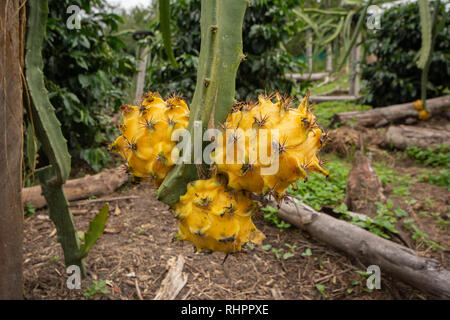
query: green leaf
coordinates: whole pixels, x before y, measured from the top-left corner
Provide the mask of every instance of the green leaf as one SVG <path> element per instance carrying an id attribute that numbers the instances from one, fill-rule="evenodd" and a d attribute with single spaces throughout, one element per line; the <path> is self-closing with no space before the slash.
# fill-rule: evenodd
<path id="1" fill-rule="evenodd" d="M 261 246 L 261 249 L 265 251 L 267 251 L 271 249 L 272 248 L 271 244 L 268 244 Z"/>
<path id="2" fill-rule="evenodd" d="M 408 216 L 408 213 L 402 209 L 400 208 L 396 208 L 394 211 L 395 215 L 399 217 L 404 217 Z"/>
<path id="3" fill-rule="evenodd" d="M 320 284 L 316 284 L 316 286 L 317 290 L 321 293 L 323 293 L 326 287 L 326 286 Z"/>
<path id="4" fill-rule="evenodd" d="M 307 248 L 302 254 L 302 256 L 311 256 L 312 254 L 312 252 L 310 248 Z"/>
<path id="5" fill-rule="evenodd" d="M 289 253 L 285 253 L 283 256 L 283 259 L 286 260 L 290 258 L 294 257 L 294 254 L 290 252 L 287 252 Z"/>
<path id="6" fill-rule="evenodd" d="M 88 231 L 85 233 L 84 238 L 85 242 L 80 247 L 80 255 L 83 259 L 85 257 L 101 235 L 102 235 L 105 228 L 107 219 L 108 219 L 109 205 L 105 204 L 98 214 L 94 218 L 90 223 Z"/>

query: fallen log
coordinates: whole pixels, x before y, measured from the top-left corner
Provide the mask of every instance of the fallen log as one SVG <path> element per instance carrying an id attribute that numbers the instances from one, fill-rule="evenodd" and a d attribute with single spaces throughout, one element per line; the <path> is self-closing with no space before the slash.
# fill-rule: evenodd
<path id="1" fill-rule="evenodd" d="M 387 273 L 431 295 L 444 299 L 450 299 L 450 272 L 437 260 L 418 256 L 413 250 L 378 236 L 350 223 L 332 217 L 326 214 L 316 211 L 310 207 L 292 198 L 292 201 L 283 202 L 279 205 L 278 216 L 282 219 L 306 231 L 316 239 L 341 251 L 350 256 L 357 258 L 366 265 L 378 265 L 382 273 Z M 272 200 L 270 205 L 277 206 Z"/>
<path id="2" fill-rule="evenodd" d="M 338 102 L 347 101 L 354 101 L 358 98 L 356 96 L 352 95 L 334 95 L 336 96 L 330 95 L 316 95 L 310 97 L 310 102 L 313 103 L 327 102 L 334 101 Z"/>
<path id="3" fill-rule="evenodd" d="M 369 127 L 380 127 L 392 123 L 400 122 L 408 118 L 418 118 L 419 113 L 413 106 L 413 102 L 407 103 L 372 109 L 371 110 L 347 112 L 335 114 L 332 118 L 332 124 L 338 123 L 345 124 L 352 124 Z M 450 108 L 450 95 L 439 97 L 427 100 L 427 107 L 432 116 L 443 113 Z"/>
<path id="4" fill-rule="evenodd" d="M 434 147 L 438 145 L 450 145 L 450 132 L 444 130 L 440 130 L 428 128 L 400 125 L 402 126 L 392 126 L 387 130 L 386 135 L 386 139 L 385 143 L 389 146 L 392 146 L 398 149 L 404 150 L 409 146 L 415 146 L 423 148 Z"/>
<path id="5" fill-rule="evenodd" d="M 325 78 L 330 75 L 327 73 L 311 73 L 301 74 L 296 73 L 292 74 L 288 74 L 285 76 L 289 79 L 292 79 L 298 81 L 317 81 Z"/>
<path id="6" fill-rule="evenodd" d="M 105 170 L 98 174 L 92 175 L 88 175 L 82 178 L 69 180 L 63 185 L 64 192 L 68 201 L 84 199 L 94 195 L 99 196 L 109 194 L 125 183 L 128 179 L 128 174 L 124 166 Z M 41 185 L 21 189 L 22 191 L 22 202 L 24 205 L 28 202 L 36 209 L 42 208 L 47 205 L 45 199 L 41 193 Z"/>

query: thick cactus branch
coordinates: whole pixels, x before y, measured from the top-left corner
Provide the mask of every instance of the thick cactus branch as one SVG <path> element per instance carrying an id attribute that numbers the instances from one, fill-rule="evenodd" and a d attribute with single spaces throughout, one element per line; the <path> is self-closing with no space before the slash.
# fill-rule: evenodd
<path id="1" fill-rule="evenodd" d="M 57 229 L 58 240 L 63 248 L 66 265 L 78 265 L 84 277 L 85 273 L 80 253 L 80 247 L 72 217 L 62 186 L 70 174 L 71 164 L 66 141 L 62 133 L 59 121 L 56 117 L 54 109 L 49 100 L 44 83 L 42 49 L 48 13 L 48 5 L 46 0 L 28 2 L 30 7 L 28 22 L 28 31 L 26 45 L 26 77 L 32 103 L 33 120 L 36 126 L 38 139 L 42 144 L 43 149 L 51 164 L 50 166 L 40 169 L 36 172 L 42 185 L 42 191 L 49 208 L 49 214 Z"/>
<path id="2" fill-rule="evenodd" d="M 73 220 L 65 194 L 61 185 L 54 185 L 47 183 L 54 178 L 54 172 L 53 167 L 49 166 L 36 171 L 42 186 L 42 192 L 48 205 L 49 212 L 49 216 L 55 225 L 57 232 L 58 241 L 61 245 L 64 253 L 64 257 L 66 266 L 75 265 L 79 266 L 82 276 L 85 277 L 85 269 L 80 252 L 80 243 L 78 238 Z"/>
<path id="3" fill-rule="evenodd" d="M 202 125 L 202 132 L 210 126 L 215 126 L 223 122 L 234 104 L 235 92 L 235 80 L 238 67 L 240 63 L 245 57 L 242 52 L 242 28 L 243 20 L 248 1 L 244 0 L 203 0 L 201 6 L 201 46 L 197 78 L 196 88 L 191 106 L 190 120 L 188 128 L 192 138 L 194 134 L 194 125 L 196 121 L 200 121 Z M 176 203 L 181 195 L 185 193 L 187 183 L 198 178 L 195 164 L 179 164 L 167 176 L 157 192 L 160 200 L 170 205 Z"/>
<path id="4" fill-rule="evenodd" d="M 33 117 L 37 130 L 37 134 L 42 145 L 43 150 L 49 159 L 56 172 L 57 184 L 62 185 L 69 176 L 71 167 L 70 158 L 66 141 L 62 133 L 59 121 L 56 117 L 54 108 L 50 103 L 44 83 L 42 51 L 42 46 L 45 34 L 46 24 L 48 13 L 48 9 L 47 0 L 41 1 L 29 1 L 30 10 L 28 20 L 28 25 L 26 45 L 26 77 L 33 107 Z"/>

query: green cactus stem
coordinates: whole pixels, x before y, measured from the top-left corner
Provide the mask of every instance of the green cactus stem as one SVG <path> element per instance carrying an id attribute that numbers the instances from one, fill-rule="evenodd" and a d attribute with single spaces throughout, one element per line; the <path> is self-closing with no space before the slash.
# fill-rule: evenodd
<path id="1" fill-rule="evenodd" d="M 66 141 L 62 133 L 59 121 L 56 117 L 54 108 L 50 103 L 44 83 L 42 49 L 48 13 L 48 7 L 47 0 L 29 1 L 29 7 L 28 28 L 26 44 L 26 79 L 31 98 L 31 107 L 37 136 L 42 145 L 43 150 L 49 160 L 51 165 L 36 171 L 42 186 L 42 191 L 48 205 L 50 217 L 56 227 L 58 240 L 63 248 L 66 266 L 79 265 L 83 278 L 86 273 L 80 255 L 80 246 L 72 216 L 62 186 L 70 174 L 71 164 Z"/>
<path id="2" fill-rule="evenodd" d="M 208 128 L 214 127 L 224 122 L 228 113 L 234 104 L 235 92 L 235 82 L 237 70 L 241 61 L 245 59 L 242 49 L 242 28 L 245 11 L 248 4 L 248 0 L 201 0 L 201 46 L 197 76 L 196 88 L 191 106 L 188 129 L 192 138 L 194 134 L 194 121 L 201 121 L 202 127 L 202 132 Z M 169 173 L 158 190 L 158 198 L 167 204 L 172 205 L 178 202 L 180 196 L 186 192 L 188 182 L 196 180 L 198 175 L 196 165 L 192 164 L 179 164 Z"/>

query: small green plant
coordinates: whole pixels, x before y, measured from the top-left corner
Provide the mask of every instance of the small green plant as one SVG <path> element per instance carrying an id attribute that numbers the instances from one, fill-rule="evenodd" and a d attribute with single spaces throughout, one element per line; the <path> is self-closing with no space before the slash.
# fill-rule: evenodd
<path id="1" fill-rule="evenodd" d="M 321 294 L 323 296 L 326 298 L 329 296 L 325 293 L 326 286 L 320 284 L 316 284 L 315 288 L 316 286 L 316 288 Z"/>
<path id="2" fill-rule="evenodd" d="M 348 173 L 349 173 L 349 165 L 335 157 L 325 164 L 326 169 L 330 172 L 330 177 L 327 179 L 314 172 L 310 172 L 307 184 L 300 180 L 296 182 L 295 187 L 289 187 L 287 192 L 308 205 L 319 211 L 324 206 L 337 206 L 345 196 Z"/>
<path id="3" fill-rule="evenodd" d="M 404 153 L 407 156 L 413 159 L 418 163 L 426 166 L 437 167 L 450 167 L 450 153 L 449 146 L 445 145 L 441 145 L 433 148 L 432 147 L 425 149 L 419 147 L 413 146 L 408 146 Z"/>
<path id="4" fill-rule="evenodd" d="M 95 280 L 93 280 L 93 285 L 88 287 L 85 291 L 84 294 L 87 298 L 92 299 L 97 295 L 100 294 L 108 294 L 108 292 L 106 288 L 106 280 L 103 280 L 99 282 Z"/>
<path id="5" fill-rule="evenodd" d="M 25 204 L 24 213 L 25 217 L 29 217 L 31 216 L 35 213 L 35 209 L 33 205 L 31 203 L 27 202 Z"/>
<path id="6" fill-rule="evenodd" d="M 282 248 L 273 248 L 272 245 L 268 244 L 261 246 L 261 249 L 265 251 L 269 251 L 269 250 L 274 253 L 276 258 L 279 260 L 282 258 L 284 259 L 282 260 L 286 260 L 295 256 L 295 250 L 296 246 L 294 245 L 290 245 L 286 243 L 285 245 L 289 248 L 291 252 L 288 252 L 284 253 L 284 249 Z"/>
<path id="7" fill-rule="evenodd" d="M 287 243 L 285 243 L 285 245 L 288 249 L 289 247 L 290 252 L 288 252 L 284 253 L 283 258 L 285 260 L 286 260 L 295 256 L 295 250 L 297 246 L 295 245 L 291 245 Z"/>
<path id="8" fill-rule="evenodd" d="M 431 214 L 431 215 L 436 218 L 436 221 L 441 229 L 445 231 L 446 231 L 450 230 L 450 214 L 446 214 L 447 219 L 444 219 L 442 218 L 440 213 L 439 212 L 435 212 Z"/>
<path id="9" fill-rule="evenodd" d="M 280 230 L 281 231 L 284 229 L 290 228 L 291 226 L 292 225 L 280 219 L 277 215 L 278 209 L 270 206 L 266 206 L 266 207 L 261 209 L 264 213 L 263 217 L 265 218 L 263 219 L 272 223 L 277 226 Z"/>
<path id="10" fill-rule="evenodd" d="M 416 183 L 418 179 L 416 179 L 409 174 L 402 175 L 397 173 L 391 168 L 390 168 L 384 163 L 380 162 L 376 162 L 374 166 L 377 173 L 380 179 L 383 184 L 390 184 L 392 187 L 394 195 L 400 197 L 404 197 L 410 194 L 409 189 L 410 185 Z"/>
<path id="11" fill-rule="evenodd" d="M 450 190 L 450 170 L 446 169 L 442 169 L 437 173 L 434 172 L 429 170 L 422 170 L 418 177 L 420 181 L 421 181 L 437 185 L 446 188 L 449 192 Z"/>
<path id="12" fill-rule="evenodd" d="M 350 220 L 349 222 L 362 228 L 366 229 L 371 232 L 377 235 L 385 238 L 390 240 L 390 236 L 385 232 L 386 230 L 392 233 L 399 233 L 395 228 L 394 224 L 398 221 L 394 216 L 394 211 L 396 216 L 405 216 L 406 212 L 398 208 L 393 211 L 393 204 L 392 200 L 388 200 L 386 205 L 379 202 L 375 203 L 377 207 L 377 216 L 371 219 L 362 220 L 357 216 L 351 216 L 348 212 L 347 206 L 343 203 L 332 211 L 341 214 L 342 219 Z"/>
<path id="13" fill-rule="evenodd" d="M 429 235 L 425 233 L 419 228 L 414 224 L 414 220 L 412 219 L 408 219 L 403 221 L 405 228 L 406 229 L 413 232 L 412 233 L 411 237 L 415 242 L 420 243 L 424 243 L 426 247 L 432 246 L 432 250 L 434 251 L 437 249 L 445 250 L 445 247 L 432 240 L 429 239 Z"/>
<path id="14" fill-rule="evenodd" d="M 282 248 L 276 249 L 278 248 L 272 248 L 272 251 L 275 255 L 277 259 L 280 259 L 283 255 L 283 253 L 284 249 Z"/>
<path id="15" fill-rule="evenodd" d="M 312 252 L 310 248 L 308 248 L 300 255 L 305 256 L 311 256 L 312 254 Z"/>
<path id="16" fill-rule="evenodd" d="M 365 271 L 361 270 L 354 271 L 357 273 L 361 276 L 361 280 L 364 284 L 368 276 L 370 276 L 371 274 L 369 271 L 369 273 Z M 370 289 L 366 287 L 366 288 L 363 289 L 364 291 L 369 292 L 369 293 L 373 291 L 373 289 Z M 356 285 L 360 283 L 356 280 L 354 280 L 353 282 L 352 280 L 352 285 Z"/>

